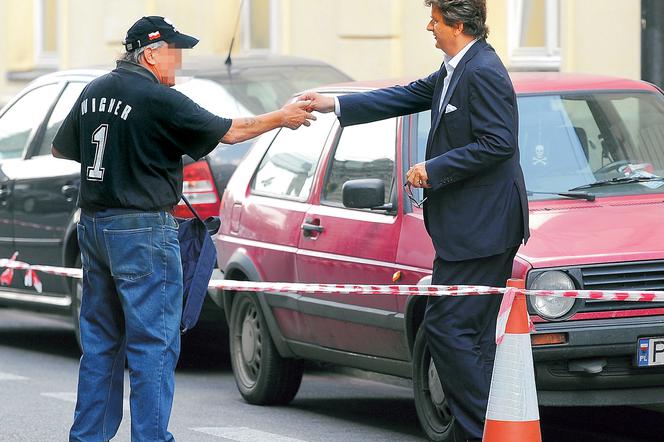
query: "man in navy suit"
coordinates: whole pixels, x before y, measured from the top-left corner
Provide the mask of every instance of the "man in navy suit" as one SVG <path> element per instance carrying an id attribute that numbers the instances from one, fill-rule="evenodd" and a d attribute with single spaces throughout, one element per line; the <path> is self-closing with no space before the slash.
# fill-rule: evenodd
<path id="1" fill-rule="evenodd" d="M 513 260 L 519 245 L 529 237 L 527 200 L 523 175 L 519 162 L 517 105 L 514 90 L 506 69 L 486 39 L 486 0 L 426 0 L 425 4 L 431 7 L 431 20 L 426 28 L 433 34 L 437 47 L 444 52 L 444 61 L 439 70 L 406 86 L 398 86 L 333 98 L 310 92 L 299 97 L 312 101 L 313 109 L 323 112 L 335 111 L 343 127 L 431 109 L 432 124 L 427 143 L 426 161 L 413 166 L 407 173 L 408 186 L 424 188 L 424 221 L 436 251 L 433 267 L 432 284 L 460 284 L 504 286 L 511 273 Z M 455 417 L 454 440 L 481 440 L 495 354 L 495 329 L 500 296 L 430 297 L 423 323 L 431 353 L 452 413 Z"/>

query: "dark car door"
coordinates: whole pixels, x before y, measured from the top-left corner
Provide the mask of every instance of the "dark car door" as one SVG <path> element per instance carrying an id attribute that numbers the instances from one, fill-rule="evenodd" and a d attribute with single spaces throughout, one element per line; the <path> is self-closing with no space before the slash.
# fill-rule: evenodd
<path id="1" fill-rule="evenodd" d="M 39 85 L 27 91 L 4 109 L 0 117 L 0 258 L 10 258 L 16 250 L 14 238 L 14 219 L 13 215 L 15 178 L 23 168 L 21 165 L 26 154 L 39 133 L 39 129 L 63 87 L 63 83 L 55 81 L 51 83 Z M 14 278 L 10 284 L 12 288 L 23 288 L 23 278 Z M 2 285 L 10 283 L 7 278 Z"/>
<path id="2" fill-rule="evenodd" d="M 52 139 L 86 84 L 82 82 L 69 82 L 66 86 L 49 116 L 46 124 L 41 129 L 24 160 L 17 164 L 13 174 L 14 184 L 12 198 L 14 233 L 14 249 L 19 252 L 20 260 L 32 264 L 62 266 L 63 262 L 65 238 L 75 210 L 79 184 L 80 166 L 77 162 L 56 158 L 51 155 L 51 147 Z M 39 273 L 44 293 L 68 294 L 68 288 L 63 277 Z"/>

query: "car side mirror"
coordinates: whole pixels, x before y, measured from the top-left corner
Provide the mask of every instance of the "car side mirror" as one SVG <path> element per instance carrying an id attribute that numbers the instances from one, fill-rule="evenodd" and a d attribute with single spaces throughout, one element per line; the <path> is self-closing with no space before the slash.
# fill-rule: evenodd
<path id="1" fill-rule="evenodd" d="M 342 187 L 342 198 L 344 206 L 350 208 L 360 208 L 367 209 L 383 207 L 385 203 L 385 185 L 383 180 L 379 179 L 359 179 L 345 182 Z"/>

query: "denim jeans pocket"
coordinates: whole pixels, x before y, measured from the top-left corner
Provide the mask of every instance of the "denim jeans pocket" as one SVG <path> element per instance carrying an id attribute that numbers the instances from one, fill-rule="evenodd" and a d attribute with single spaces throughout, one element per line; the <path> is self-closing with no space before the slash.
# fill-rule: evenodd
<path id="1" fill-rule="evenodd" d="M 118 230 L 104 229 L 104 238 L 108 254 L 110 267 L 112 276 L 121 279 L 135 280 L 152 274 L 153 270 L 153 260 L 152 227 L 122 230 Z"/>
<path id="2" fill-rule="evenodd" d="M 77 227 L 77 236 L 80 252 L 81 257 L 81 261 L 83 269 L 89 269 L 89 262 L 86 249 L 85 251 L 85 244 L 87 244 L 85 237 L 86 237 L 86 227 L 78 222 Z"/>

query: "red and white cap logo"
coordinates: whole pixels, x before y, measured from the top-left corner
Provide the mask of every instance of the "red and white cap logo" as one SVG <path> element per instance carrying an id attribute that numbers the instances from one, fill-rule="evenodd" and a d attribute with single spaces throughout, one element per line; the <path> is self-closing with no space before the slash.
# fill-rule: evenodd
<path id="1" fill-rule="evenodd" d="M 159 31 L 156 31 L 148 34 L 148 39 L 151 41 L 160 38 L 160 36 L 161 36 Z"/>

